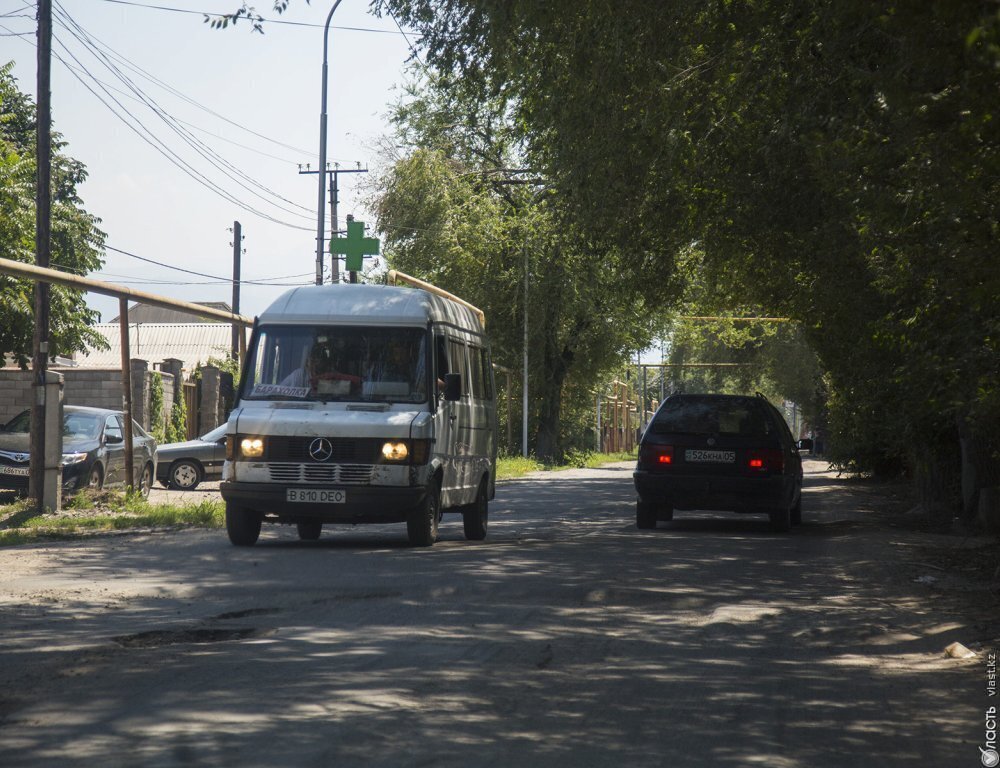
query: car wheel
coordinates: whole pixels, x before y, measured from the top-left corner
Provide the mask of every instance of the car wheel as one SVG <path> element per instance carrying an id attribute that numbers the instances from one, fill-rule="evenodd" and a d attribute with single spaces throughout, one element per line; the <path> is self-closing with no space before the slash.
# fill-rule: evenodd
<path id="1" fill-rule="evenodd" d="M 802 504 L 801 493 L 796 503 L 792 508 L 790 515 L 790 523 L 794 526 L 800 525 L 802 521 Z"/>
<path id="2" fill-rule="evenodd" d="M 89 474 L 87 484 L 88 489 L 95 490 L 101 490 L 103 486 L 103 472 L 99 464 L 95 464 L 92 468 Z"/>
<path id="3" fill-rule="evenodd" d="M 636 526 L 640 529 L 652 529 L 656 528 L 657 518 L 655 505 L 651 502 L 638 499 L 636 503 Z"/>
<path id="4" fill-rule="evenodd" d="M 201 481 L 201 474 L 200 469 L 196 463 L 190 460 L 181 460 L 176 462 L 171 466 L 169 474 L 169 487 L 175 490 L 194 490 Z"/>
<path id="5" fill-rule="evenodd" d="M 259 538 L 262 522 L 262 517 L 259 513 L 231 503 L 227 501 L 225 514 L 227 534 L 232 544 L 238 546 L 253 546 Z"/>
<path id="6" fill-rule="evenodd" d="M 771 511 L 769 515 L 771 529 L 777 532 L 785 532 L 790 531 L 792 514 L 790 507 L 784 507 Z"/>
<path id="7" fill-rule="evenodd" d="M 322 523 L 318 521 L 306 521 L 297 523 L 297 531 L 300 540 L 307 541 L 314 541 L 320 538 L 322 530 Z"/>
<path id="8" fill-rule="evenodd" d="M 481 541 L 487 537 L 488 517 L 488 478 L 484 477 L 480 484 L 475 502 L 462 510 L 463 518 L 464 533 L 467 540 Z"/>
<path id="9" fill-rule="evenodd" d="M 152 464 L 147 463 L 143 468 L 140 478 L 138 487 L 138 491 L 142 498 L 148 498 L 150 493 L 153 481 L 153 468 Z"/>
<path id="10" fill-rule="evenodd" d="M 440 515 L 440 481 L 435 477 L 430 481 L 423 501 L 409 512 L 407 516 L 407 530 L 409 541 L 412 546 L 432 546 L 437 539 L 438 533 L 438 523 Z"/>

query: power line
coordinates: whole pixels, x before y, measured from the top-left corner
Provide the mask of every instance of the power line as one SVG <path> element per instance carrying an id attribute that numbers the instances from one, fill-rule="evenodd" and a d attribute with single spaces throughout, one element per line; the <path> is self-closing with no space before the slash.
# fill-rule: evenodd
<path id="1" fill-rule="evenodd" d="M 147 9 L 202 16 L 206 18 L 224 16 L 215 12 L 176 8 L 164 6 L 143 4 L 124 0 L 104 0 L 104 2 Z M 400 27 L 399 32 L 389 29 L 384 29 L 333 25 L 329 28 L 345 31 L 385 34 L 405 34 Z M 286 20 L 260 18 L 259 23 L 264 23 L 287 26 L 293 26 L 322 29 L 325 25 L 306 22 L 297 22 Z"/>
<path id="2" fill-rule="evenodd" d="M 198 183 L 245 211 L 252 213 L 266 220 L 291 228 L 307 231 L 312 229 L 282 221 L 249 205 L 215 184 L 172 151 L 160 145 L 153 134 L 119 101 L 102 87 L 106 96 L 118 106 L 138 127 L 117 111 L 81 77 L 67 63 L 62 57 L 53 53 L 69 69 L 76 79 L 135 134 Z M 71 58 L 91 77 L 90 73 L 74 54 L 63 43 L 59 41 Z M 99 86 L 101 82 L 94 80 Z"/>
<path id="3" fill-rule="evenodd" d="M 205 277 L 218 282 L 232 284 L 232 277 L 222 277 L 190 270 L 182 268 L 137 255 L 133 253 L 104 244 L 105 249 L 154 265 L 201 277 Z M 259 278 L 252 280 L 240 280 L 240 284 L 263 285 L 268 285 L 270 280 L 281 280 L 313 276 L 312 272 L 299 274 L 278 276 L 271 278 Z M 186 283 L 167 283 L 171 284 L 188 284 Z"/>
<path id="4" fill-rule="evenodd" d="M 310 214 L 311 210 L 285 198 L 246 174 L 224 158 L 220 156 L 188 131 L 177 125 L 173 117 L 142 91 L 123 73 L 117 67 L 103 51 L 99 49 L 90 35 L 56 2 L 55 7 L 60 16 L 60 23 L 117 78 L 130 90 L 193 150 L 229 179 L 248 192 L 287 213 L 307 219 L 311 217 L 278 204 L 251 188 L 252 186 L 273 197 Z M 66 26 L 65 20 L 69 21 L 73 28 Z M 251 187 L 239 180 L 244 179 Z M 88 76 L 94 77 L 88 70 Z"/>

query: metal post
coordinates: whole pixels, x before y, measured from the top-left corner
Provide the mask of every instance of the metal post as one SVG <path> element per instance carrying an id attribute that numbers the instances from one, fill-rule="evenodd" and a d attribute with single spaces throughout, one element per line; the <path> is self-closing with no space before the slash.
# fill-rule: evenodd
<path id="1" fill-rule="evenodd" d="M 325 178 L 327 147 L 327 93 L 328 71 L 328 41 L 329 27 L 334 13 L 342 0 L 336 0 L 329 13 L 324 26 L 324 35 L 321 95 L 320 137 L 318 185 L 317 232 L 316 259 L 316 284 L 321 285 L 323 281 L 322 269 L 325 240 L 324 230 L 325 218 Z"/>
<path id="2" fill-rule="evenodd" d="M 132 394 L 131 362 L 129 338 L 128 311 L 128 299 L 122 296 L 119 300 L 120 306 L 120 314 L 119 318 L 120 326 L 122 374 L 122 382 L 124 394 L 124 411 L 125 467 L 126 485 L 131 489 L 135 490 L 133 439 L 133 432 L 132 423 L 133 417 Z"/>
<path id="3" fill-rule="evenodd" d="M 523 246 L 524 256 L 524 316 L 523 320 L 524 328 L 523 351 L 522 435 L 522 456 L 527 459 L 528 453 L 528 326 L 528 260 L 527 237 L 526 233 Z"/>

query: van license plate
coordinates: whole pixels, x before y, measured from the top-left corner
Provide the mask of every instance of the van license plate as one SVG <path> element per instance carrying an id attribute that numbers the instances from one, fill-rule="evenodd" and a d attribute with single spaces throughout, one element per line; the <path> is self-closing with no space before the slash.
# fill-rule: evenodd
<path id="1" fill-rule="evenodd" d="M 735 451 L 715 450 L 704 450 L 690 449 L 685 451 L 685 461 L 690 462 L 717 463 L 735 463 Z"/>
<path id="2" fill-rule="evenodd" d="M 292 502 L 339 504 L 346 503 L 346 492 L 342 490 L 298 489 L 286 489 L 286 501 Z"/>

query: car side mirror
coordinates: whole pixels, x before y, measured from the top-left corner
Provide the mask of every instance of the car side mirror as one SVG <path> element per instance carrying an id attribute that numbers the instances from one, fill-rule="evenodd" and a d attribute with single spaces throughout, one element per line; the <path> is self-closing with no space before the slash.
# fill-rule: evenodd
<path id="1" fill-rule="evenodd" d="M 113 434 L 105 434 L 105 442 L 108 444 L 120 444 L 124 443 L 124 439 L 122 436 Z"/>
<path id="2" fill-rule="evenodd" d="M 797 444 L 798 449 L 812 451 L 813 449 L 813 439 L 804 438 L 799 440 Z"/>
<path id="3" fill-rule="evenodd" d="M 444 376 L 445 387 L 444 388 L 444 399 L 447 401 L 458 401 L 461 397 L 461 377 L 459 373 L 446 373 Z"/>

